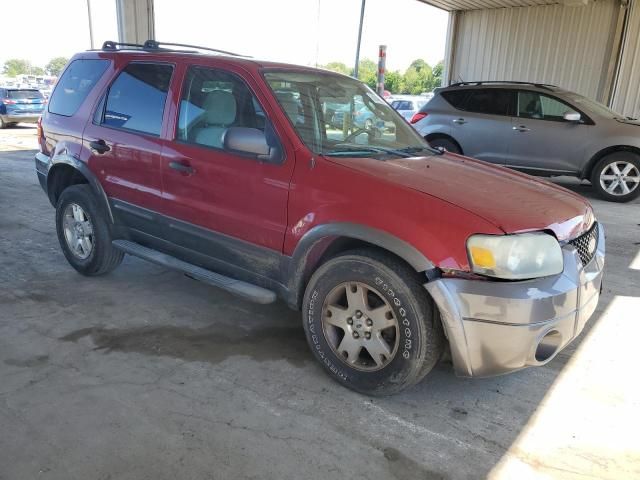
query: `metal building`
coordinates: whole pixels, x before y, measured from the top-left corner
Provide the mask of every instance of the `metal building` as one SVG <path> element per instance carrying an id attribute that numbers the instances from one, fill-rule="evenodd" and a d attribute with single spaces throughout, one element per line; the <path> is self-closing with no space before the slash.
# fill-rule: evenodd
<path id="1" fill-rule="evenodd" d="M 445 82 L 481 80 L 508 80 L 531 81 L 554 84 L 580 93 L 609 105 L 621 114 L 635 117 L 640 116 L 640 13 L 640 0 L 530 0 L 422 0 L 427 3 L 450 12 L 445 65 Z"/>

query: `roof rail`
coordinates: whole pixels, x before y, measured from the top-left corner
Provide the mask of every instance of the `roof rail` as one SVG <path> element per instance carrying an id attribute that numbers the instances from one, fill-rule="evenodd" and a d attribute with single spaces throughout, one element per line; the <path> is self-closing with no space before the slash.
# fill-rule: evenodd
<path id="1" fill-rule="evenodd" d="M 453 87 L 470 85 L 474 85 L 495 84 L 507 84 L 526 85 L 530 85 L 535 86 L 541 88 L 550 89 L 549 87 L 557 88 L 557 86 L 551 84 L 539 83 L 535 82 L 515 81 L 497 81 L 471 81 L 459 82 L 451 84 L 448 86 Z"/>
<path id="2" fill-rule="evenodd" d="M 206 47 L 187 44 L 165 42 L 161 42 L 149 39 L 142 44 L 109 41 L 105 41 L 102 46 L 102 50 L 116 51 L 122 49 L 138 49 L 148 51 L 169 51 L 189 53 L 197 53 L 193 50 L 186 50 L 167 48 L 163 46 L 168 46 L 183 47 L 202 50 L 209 51 L 226 55 L 242 57 L 247 57 L 247 56 L 223 50 Z"/>

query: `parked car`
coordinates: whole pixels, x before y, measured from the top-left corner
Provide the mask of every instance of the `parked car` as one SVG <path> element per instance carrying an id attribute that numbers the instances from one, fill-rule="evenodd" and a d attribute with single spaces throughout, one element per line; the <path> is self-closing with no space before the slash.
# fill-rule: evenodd
<path id="1" fill-rule="evenodd" d="M 407 96 L 397 95 L 393 97 L 390 105 L 408 121 L 427 103 L 429 99 L 423 96 Z"/>
<path id="2" fill-rule="evenodd" d="M 127 253 L 172 269 L 255 302 L 268 303 L 279 298 L 302 313 L 302 323 L 312 353 L 331 377 L 346 386 L 368 394 L 391 394 L 416 383 L 426 375 L 449 347 L 457 375 L 487 376 L 545 364 L 582 331 L 598 302 L 604 263 L 604 232 L 585 199 L 560 187 L 492 165 L 433 149 L 381 98 L 354 78 L 316 69 L 238 57 L 171 50 L 172 45 L 150 41 L 140 48 L 108 42 L 101 50 L 76 54 L 61 76 L 42 119 L 35 165 L 39 181 L 55 210 L 57 237 L 67 261 L 81 274 L 91 276 L 112 272 Z M 394 124 L 394 131 L 381 136 L 364 129 L 329 130 L 324 120 L 325 103 L 353 104 L 362 101 L 377 121 Z M 278 91 L 297 101 L 293 109 Z"/>
<path id="3" fill-rule="evenodd" d="M 37 122 L 44 110 L 46 101 L 43 95 L 36 89 L 24 89 L 0 88 L 0 128 L 5 128 L 19 122 L 32 123 Z"/>
<path id="4" fill-rule="evenodd" d="M 410 120 L 417 130 L 433 146 L 536 175 L 549 176 L 568 175 L 589 180 L 602 198 L 610 201 L 627 202 L 640 195 L 640 124 L 637 119 L 622 117 L 603 105 L 578 94 L 550 85 L 516 82 L 470 82 L 456 84 L 438 90 L 434 98 Z"/>

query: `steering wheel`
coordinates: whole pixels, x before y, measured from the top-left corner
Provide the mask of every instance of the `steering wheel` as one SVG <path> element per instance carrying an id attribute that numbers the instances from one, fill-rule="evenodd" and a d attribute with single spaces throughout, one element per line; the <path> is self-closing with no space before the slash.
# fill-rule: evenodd
<path id="1" fill-rule="evenodd" d="M 371 139 L 370 137 L 373 133 L 373 131 L 365 128 L 359 128 L 353 132 L 343 139 L 344 144 L 345 143 L 351 143 L 358 136 L 363 133 L 367 133 L 369 136 L 369 142 Z"/>

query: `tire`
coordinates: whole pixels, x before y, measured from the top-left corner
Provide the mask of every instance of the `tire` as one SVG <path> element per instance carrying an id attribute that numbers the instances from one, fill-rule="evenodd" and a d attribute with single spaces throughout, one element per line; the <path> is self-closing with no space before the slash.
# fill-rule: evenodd
<path id="1" fill-rule="evenodd" d="M 97 276 L 113 271 L 122 261 L 125 254 L 113 247 L 110 229 L 98 205 L 91 189 L 87 184 L 71 185 L 63 191 L 56 206 L 56 227 L 58 238 L 63 252 L 70 265 L 80 273 L 87 276 Z M 88 240 L 79 242 L 80 246 L 75 251 L 71 246 L 72 240 L 79 236 Z M 77 214 L 85 221 L 80 222 Z M 75 228 L 82 230 L 79 235 Z"/>
<path id="2" fill-rule="evenodd" d="M 591 178 L 591 183 L 600 197 L 606 200 L 614 202 L 628 202 L 636 198 L 640 195 L 640 156 L 632 152 L 624 151 L 618 151 L 607 155 L 600 160 L 596 165 L 593 170 Z"/>
<path id="3" fill-rule="evenodd" d="M 461 150 L 457 144 L 452 140 L 448 138 L 442 137 L 438 137 L 428 142 L 432 148 L 438 148 L 440 147 L 445 149 L 446 151 L 457 154 L 462 154 Z"/>
<path id="4" fill-rule="evenodd" d="M 353 390 L 370 395 L 387 395 L 396 393 L 417 383 L 432 369 L 440 358 L 444 349 L 445 339 L 437 310 L 414 270 L 395 258 L 374 250 L 353 250 L 327 261 L 312 276 L 307 287 L 303 304 L 303 322 L 307 340 L 314 355 L 333 379 Z M 367 290 L 367 299 L 362 316 L 358 317 L 358 306 L 356 300 Z M 347 287 L 354 297 L 347 297 Z M 377 327 L 392 325 L 384 330 Z M 353 355 L 344 352 L 351 349 Z"/>

